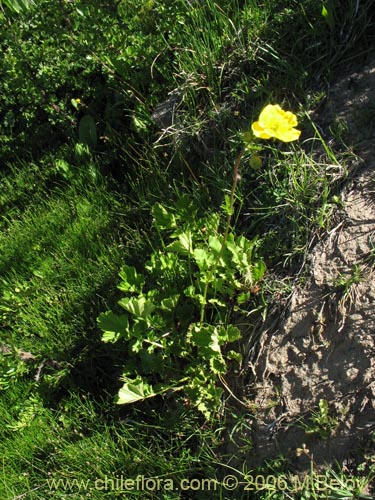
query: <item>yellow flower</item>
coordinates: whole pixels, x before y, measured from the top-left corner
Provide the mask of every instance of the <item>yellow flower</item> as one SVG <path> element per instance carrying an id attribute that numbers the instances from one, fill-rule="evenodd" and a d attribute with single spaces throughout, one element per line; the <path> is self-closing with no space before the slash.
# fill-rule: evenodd
<path id="1" fill-rule="evenodd" d="M 294 128 L 297 124 L 297 118 L 291 111 L 285 111 L 278 105 L 269 104 L 260 112 L 259 120 L 253 123 L 251 127 L 255 136 L 262 139 L 276 138 L 284 142 L 288 142 L 296 140 L 299 138 L 301 131 Z"/>

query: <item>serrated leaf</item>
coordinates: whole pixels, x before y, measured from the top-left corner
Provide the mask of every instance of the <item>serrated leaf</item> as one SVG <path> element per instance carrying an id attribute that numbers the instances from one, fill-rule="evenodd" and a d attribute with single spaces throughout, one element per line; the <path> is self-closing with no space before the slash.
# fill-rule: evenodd
<path id="1" fill-rule="evenodd" d="M 224 374 L 226 373 L 227 369 L 226 364 L 221 354 L 217 355 L 210 358 L 209 362 L 211 370 L 215 375 Z"/>
<path id="2" fill-rule="evenodd" d="M 219 306 L 220 307 L 227 307 L 227 304 L 224 302 L 216 298 L 212 298 L 208 300 L 208 303 Z M 217 287 L 217 291 L 219 288 L 221 287 Z"/>
<path id="3" fill-rule="evenodd" d="M 97 144 L 97 136 L 96 127 L 95 123 L 93 119 L 90 115 L 84 115 L 81 119 L 79 125 L 79 140 L 81 143 L 85 144 L 91 148 L 95 148 Z"/>
<path id="4" fill-rule="evenodd" d="M 156 308 L 156 307 L 151 301 L 147 300 L 143 295 L 139 297 L 133 297 L 121 299 L 118 303 L 122 307 L 133 315 L 139 318 L 145 319 L 149 317 Z"/>
<path id="5" fill-rule="evenodd" d="M 190 231 L 188 231 L 178 235 L 178 240 L 173 241 L 170 245 L 167 246 L 167 249 L 174 252 L 184 254 L 191 254 L 193 251 L 193 245 L 192 236 Z"/>
<path id="6" fill-rule="evenodd" d="M 179 259 L 177 255 L 171 252 L 165 252 L 158 250 L 151 255 L 150 260 L 145 263 L 145 269 L 152 271 L 156 271 L 162 275 L 165 269 L 175 269 L 179 261 Z"/>
<path id="7" fill-rule="evenodd" d="M 239 353 L 235 351 L 231 350 L 226 353 L 226 358 L 229 359 L 234 360 L 240 364 L 243 358 L 243 356 Z"/>
<path id="8" fill-rule="evenodd" d="M 176 202 L 176 208 L 178 211 L 178 213 L 182 214 L 185 219 L 188 219 L 189 214 L 194 216 L 196 212 L 196 208 L 192 199 L 190 195 L 186 194 L 182 194 L 178 199 Z"/>
<path id="9" fill-rule="evenodd" d="M 244 292 L 239 294 L 236 300 L 237 305 L 241 305 L 248 301 L 250 297 L 250 292 Z"/>
<path id="10" fill-rule="evenodd" d="M 194 326 L 191 331 L 191 337 L 192 343 L 198 347 L 201 355 L 204 359 L 208 360 L 212 372 L 216 375 L 221 374 L 226 372 L 226 365 L 221 352 L 218 331 L 216 327 L 212 325 L 205 326 Z"/>
<path id="11" fill-rule="evenodd" d="M 183 290 L 186 297 L 189 297 L 199 302 L 199 304 L 204 305 L 206 304 L 206 301 L 203 295 L 199 293 L 198 294 L 194 285 L 190 285 L 190 286 Z"/>
<path id="12" fill-rule="evenodd" d="M 214 351 L 220 350 L 217 333 L 216 329 L 214 325 L 200 326 L 195 325 L 191 330 L 191 339 L 194 345 L 201 347 L 209 348 Z"/>
<path id="13" fill-rule="evenodd" d="M 177 294 L 166 298 L 161 301 L 161 309 L 168 311 L 173 311 L 176 307 L 180 296 L 181 295 Z"/>
<path id="14" fill-rule="evenodd" d="M 202 376 L 197 376 L 193 377 L 188 385 L 185 389 L 186 393 L 195 404 L 200 412 L 208 419 L 210 419 L 213 413 L 217 411 L 220 406 L 223 392 L 222 388 L 216 386 L 215 382 L 201 374 L 197 374 Z"/>
<path id="15" fill-rule="evenodd" d="M 132 380 L 124 376 L 124 383 L 123 387 L 119 390 L 117 404 L 128 404 L 148 398 L 156 395 L 151 385 L 143 381 L 141 377 L 137 377 L 136 379 Z"/>
<path id="16" fill-rule="evenodd" d="M 218 330 L 218 334 L 220 342 L 221 345 L 239 340 L 242 337 L 241 332 L 238 327 L 230 324 L 229 325 L 220 327 Z"/>
<path id="17" fill-rule="evenodd" d="M 164 207 L 159 203 L 155 203 L 152 208 L 152 213 L 156 226 L 160 229 L 173 229 L 177 227 L 175 215 L 167 211 L 165 207 Z"/>
<path id="18" fill-rule="evenodd" d="M 106 313 L 101 313 L 97 319 L 98 326 L 104 333 L 101 339 L 105 342 L 116 342 L 119 338 L 125 334 L 128 328 L 128 319 L 126 315 L 116 315 L 110 311 L 104 312 Z"/>
<path id="19" fill-rule="evenodd" d="M 127 377 L 123 377 L 124 385 L 119 391 L 117 399 L 117 404 L 129 404 L 162 394 L 167 391 L 171 390 L 174 391 L 178 391 L 184 388 L 185 379 L 178 381 L 175 386 L 168 384 L 159 384 L 154 387 L 143 380 L 141 376 L 137 376 L 134 380 Z M 184 385 L 176 385 L 182 383 Z"/>
<path id="20" fill-rule="evenodd" d="M 120 271 L 119 275 L 122 281 L 118 286 L 120 290 L 128 292 L 135 292 L 140 293 L 144 284 L 144 279 L 143 275 L 137 273 L 136 269 L 132 266 L 129 266 L 125 264 Z"/>
<path id="21" fill-rule="evenodd" d="M 185 296 L 194 298 L 196 294 L 196 290 L 194 285 L 190 285 L 189 287 L 185 288 L 184 292 Z"/>

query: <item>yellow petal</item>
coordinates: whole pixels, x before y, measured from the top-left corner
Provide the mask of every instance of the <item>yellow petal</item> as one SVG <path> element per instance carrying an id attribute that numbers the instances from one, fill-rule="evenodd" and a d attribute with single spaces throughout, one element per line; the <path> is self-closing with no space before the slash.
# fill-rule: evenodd
<path id="1" fill-rule="evenodd" d="M 301 132 L 300 130 L 293 128 L 289 129 L 282 130 L 280 128 L 275 135 L 275 139 L 276 138 L 284 142 L 290 142 L 299 139 Z"/>
<path id="2" fill-rule="evenodd" d="M 259 122 L 263 128 L 271 128 L 279 119 L 280 111 L 282 111 L 280 107 L 281 106 L 269 104 L 262 110 L 259 116 Z"/>
<path id="3" fill-rule="evenodd" d="M 256 137 L 264 139 L 268 139 L 272 137 L 272 135 L 270 135 L 267 133 L 266 132 L 262 126 L 260 126 L 259 122 L 254 122 L 251 127 L 253 132 Z"/>
<path id="4" fill-rule="evenodd" d="M 298 123 L 296 115 L 289 111 L 285 111 L 278 105 L 268 104 L 260 113 L 258 121 L 252 124 L 252 130 L 255 136 L 262 139 L 276 138 L 284 142 L 288 142 L 296 140 L 299 138 L 301 132 L 294 128 Z"/>
<path id="5" fill-rule="evenodd" d="M 289 126 L 294 127 L 298 124 L 296 115 L 289 111 L 287 111 L 286 113 L 285 111 L 285 116 L 288 122 Z"/>

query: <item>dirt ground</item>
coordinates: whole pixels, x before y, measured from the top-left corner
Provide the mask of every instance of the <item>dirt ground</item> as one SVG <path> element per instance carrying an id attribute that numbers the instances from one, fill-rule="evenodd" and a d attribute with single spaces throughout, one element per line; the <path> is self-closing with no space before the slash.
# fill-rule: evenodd
<path id="1" fill-rule="evenodd" d="M 314 247 L 307 258 L 308 280 L 304 286 L 295 287 L 282 319 L 272 328 L 264 328 L 259 351 L 250 364 L 255 378 L 250 391 L 255 410 L 252 435 L 253 457 L 256 464 L 281 454 L 290 458 L 298 470 L 309 468 L 309 458 L 305 453 L 299 454 L 296 450 L 305 446 L 317 467 L 337 462 L 343 465 L 368 460 L 375 456 L 374 443 L 375 420 L 375 147 L 375 57 L 367 59 L 367 65 L 342 72 L 330 89 L 327 100 L 313 119 L 318 123 L 324 136 L 330 136 L 329 130 L 341 130 L 348 145 L 358 156 L 353 173 L 340 194 L 342 204 L 338 207 L 334 225 Z"/>

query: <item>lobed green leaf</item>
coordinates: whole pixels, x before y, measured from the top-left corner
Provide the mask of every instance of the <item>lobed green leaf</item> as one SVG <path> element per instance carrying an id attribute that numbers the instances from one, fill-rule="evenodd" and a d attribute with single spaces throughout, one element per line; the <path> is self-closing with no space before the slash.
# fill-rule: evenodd
<path id="1" fill-rule="evenodd" d="M 116 342 L 119 338 L 123 337 L 128 330 L 129 325 L 127 315 L 116 315 L 110 311 L 104 312 L 106 313 L 101 313 L 97 319 L 98 327 L 104 332 L 102 336 L 103 342 Z"/>
<path id="2" fill-rule="evenodd" d="M 134 292 L 141 293 L 144 282 L 145 281 L 143 275 L 137 273 L 136 269 L 132 266 L 129 266 L 125 264 L 120 271 L 119 275 L 122 280 L 118 287 L 121 291 L 128 292 Z"/>

